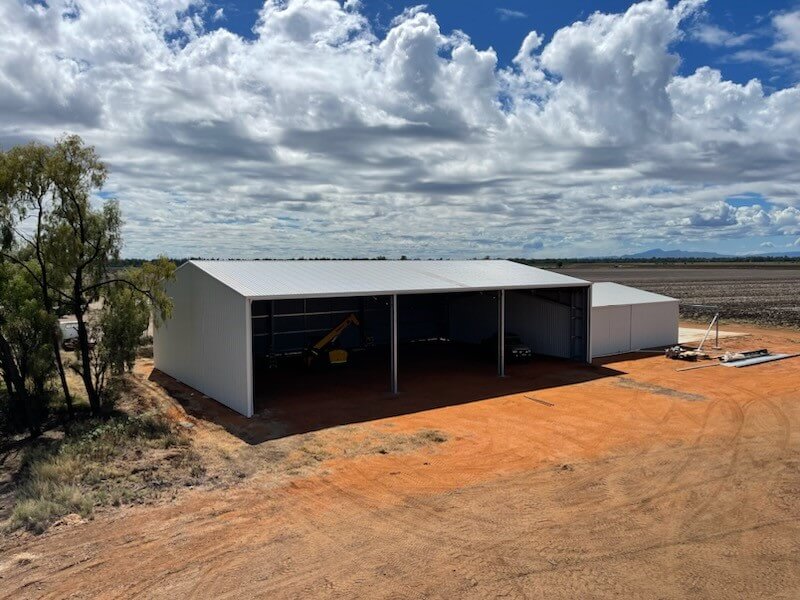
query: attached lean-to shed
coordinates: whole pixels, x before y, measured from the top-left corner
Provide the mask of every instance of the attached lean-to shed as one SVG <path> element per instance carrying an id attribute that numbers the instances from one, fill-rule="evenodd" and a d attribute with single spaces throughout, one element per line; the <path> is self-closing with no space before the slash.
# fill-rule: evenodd
<path id="1" fill-rule="evenodd" d="M 592 285 L 591 339 L 592 357 L 615 355 L 643 349 L 673 345 L 678 343 L 678 323 L 679 301 L 674 298 L 610 282 L 599 282 Z"/>

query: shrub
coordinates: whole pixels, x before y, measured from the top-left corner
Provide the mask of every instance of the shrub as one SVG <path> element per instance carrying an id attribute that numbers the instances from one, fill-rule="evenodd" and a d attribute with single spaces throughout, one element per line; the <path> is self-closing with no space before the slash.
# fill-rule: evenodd
<path id="1" fill-rule="evenodd" d="M 179 483 L 171 476 L 178 474 L 176 480 L 199 481 L 206 472 L 200 457 L 188 448 L 188 437 L 174 430 L 163 417 L 152 414 L 129 416 L 123 414 L 104 420 L 91 420 L 76 424 L 62 440 L 41 440 L 25 452 L 17 479 L 16 502 L 9 523 L 10 529 L 23 528 L 41 534 L 51 523 L 72 512 L 88 518 L 96 506 L 132 503 L 157 494 L 159 490 Z M 159 453 L 150 463 L 141 457 L 146 449 L 158 452 L 175 448 L 181 449 L 177 455 L 168 455 L 165 461 Z"/>
<path id="2" fill-rule="evenodd" d="M 25 498 L 16 504 L 12 513 L 10 523 L 11 528 L 19 528 L 23 527 L 37 534 L 44 532 L 49 525 L 65 515 L 76 513 L 85 518 L 91 515 L 94 503 L 93 499 L 78 488 L 70 485 L 51 485 L 46 486 L 48 491 L 46 495 Z M 39 485 L 38 490 L 44 489 Z"/>

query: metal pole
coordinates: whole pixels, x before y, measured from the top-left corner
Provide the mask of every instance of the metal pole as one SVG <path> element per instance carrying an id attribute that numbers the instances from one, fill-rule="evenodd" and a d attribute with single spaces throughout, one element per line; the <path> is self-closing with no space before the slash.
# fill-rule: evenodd
<path id="1" fill-rule="evenodd" d="M 504 290 L 498 290 L 498 345 L 497 352 L 498 362 L 497 366 L 498 372 L 498 376 L 503 377 L 505 376 L 505 295 Z"/>
<path id="2" fill-rule="evenodd" d="M 708 327 L 703 338 L 697 348 L 697 351 L 701 351 L 711 331 L 718 319 L 720 313 L 716 313 L 714 317 Z"/>
<path id="3" fill-rule="evenodd" d="M 398 394 L 398 338 L 397 315 L 397 294 L 391 296 L 390 303 L 390 388 L 392 394 Z"/>
<path id="4" fill-rule="evenodd" d="M 720 350 L 719 343 L 719 317 L 718 319 L 719 314 L 717 312 L 717 318 L 715 326 L 716 327 L 715 332 L 715 344 L 714 349 Z"/>

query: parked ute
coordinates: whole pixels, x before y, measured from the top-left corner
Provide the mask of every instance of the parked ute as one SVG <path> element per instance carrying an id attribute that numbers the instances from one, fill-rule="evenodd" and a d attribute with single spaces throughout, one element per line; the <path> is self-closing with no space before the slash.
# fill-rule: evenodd
<path id="1" fill-rule="evenodd" d="M 72 320 L 67 319 L 59 321 L 59 324 L 61 336 L 61 346 L 66 351 L 73 351 L 77 349 L 79 345 L 78 328 L 78 324 L 77 320 Z M 90 348 L 95 346 L 95 339 L 89 339 Z"/>
<path id="2" fill-rule="evenodd" d="M 78 341 L 78 324 L 77 320 L 61 320 L 59 324 L 61 336 L 61 343 L 64 350 L 73 350 L 77 347 Z"/>
<path id="3" fill-rule="evenodd" d="M 525 362 L 531 359 L 533 354 L 531 348 L 523 342 L 518 334 L 507 332 L 505 335 L 505 357 L 508 362 Z M 492 356 L 496 356 L 497 342 L 497 334 L 495 334 L 484 340 L 483 344 L 487 353 Z"/>

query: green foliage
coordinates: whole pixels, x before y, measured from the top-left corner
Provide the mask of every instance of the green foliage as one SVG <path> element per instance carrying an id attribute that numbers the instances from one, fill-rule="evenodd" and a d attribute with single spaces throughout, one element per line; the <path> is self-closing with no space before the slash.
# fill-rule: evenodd
<path id="1" fill-rule="evenodd" d="M 136 356 L 136 350 L 148 325 L 150 316 L 150 308 L 146 297 L 124 284 L 115 284 L 107 287 L 107 293 L 104 298 L 105 302 L 99 319 L 100 335 L 98 342 L 99 349 L 104 355 L 102 359 L 114 373 L 119 374 L 126 369 L 132 369 Z"/>
<path id="2" fill-rule="evenodd" d="M 7 337 L 16 348 L 21 368 L 36 381 L 44 381 L 52 372 L 52 358 L 47 350 L 47 341 L 50 330 L 56 326 L 56 317 L 44 310 L 36 290 L 31 281 L 23 271 L 10 265 L 0 265 L 0 310 L 4 311 L 2 325 Z"/>
<path id="3" fill-rule="evenodd" d="M 72 414 L 71 396 L 58 347 L 55 316 L 72 312 L 78 322 L 77 361 L 73 366 L 82 379 L 93 414 L 100 415 L 103 403 L 102 393 L 108 374 L 131 367 L 140 338 L 147 327 L 151 309 L 157 323 L 169 315 L 171 304 L 162 287 L 163 280 L 172 276 L 175 265 L 163 258 L 120 272 L 114 266 L 119 260 L 122 220 L 118 202 L 106 199 L 99 208 L 92 201 L 107 180 L 107 168 L 94 149 L 84 144 L 80 137 L 71 134 L 49 146 L 35 143 L 15 147 L 0 156 L 0 261 L 18 266 L 30 280 L 34 294 L 38 293 L 43 310 L 53 319 L 49 334 L 50 360 L 59 374 L 68 410 Z M 105 300 L 101 314 L 91 314 L 90 305 L 100 299 Z M 26 219 L 35 224 L 33 233 L 25 233 L 20 225 Z"/>
<path id="4" fill-rule="evenodd" d="M 44 310 L 37 290 L 24 270 L 16 265 L 0 261 L 0 351 L 2 360 L 0 367 L 6 382 L 6 418 L 1 420 L 9 433 L 26 427 L 35 434 L 46 415 L 48 400 L 48 383 L 54 371 L 54 365 L 48 343 L 51 332 L 55 325 L 55 317 Z"/>
<path id="5" fill-rule="evenodd" d="M 90 323 L 91 334 L 96 343 L 90 352 L 90 362 L 96 390 L 102 397 L 108 373 L 119 374 L 132 369 L 152 314 L 157 325 L 171 314 L 172 303 L 163 288 L 162 281 L 172 277 L 175 269 L 174 263 L 161 258 L 116 274 L 107 285 L 100 287 L 103 307 Z"/>

